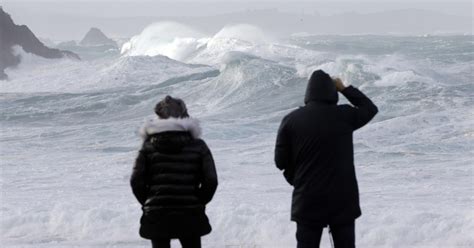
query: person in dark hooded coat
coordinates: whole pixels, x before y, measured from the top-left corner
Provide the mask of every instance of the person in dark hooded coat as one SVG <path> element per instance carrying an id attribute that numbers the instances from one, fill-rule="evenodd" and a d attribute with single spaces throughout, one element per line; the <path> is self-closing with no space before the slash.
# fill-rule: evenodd
<path id="1" fill-rule="evenodd" d="M 205 212 L 205 207 L 212 199 L 218 184 L 216 171 L 212 155 L 206 143 L 200 138 L 201 130 L 197 120 L 189 117 L 183 101 L 168 96 L 156 105 L 155 111 L 159 118 L 146 122 L 141 131 L 144 142 L 136 160 L 130 180 L 133 193 L 142 206 L 143 214 L 140 220 L 140 234 L 143 238 L 151 239 L 153 248 L 170 248 L 170 239 L 179 239 L 184 248 L 197 248 L 201 247 L 200 237 L 211 232 L 211 227 Z"/>
<path id="2" fill-rule="evenodd" d="M 362 214 L 359 204 L 359 194 L 354 165 L 353 142 L 353 132 L 368 123 L 379 111 L 372 101 L 356 88 L 351 86 L 345 87 L 340 79 L 332 79 L 328 74 L 321 70 L 316 70 L 311 76 L 309 80 L 304 101 L 305 106 L 293 111 L 283 118 L 278 132 L 275 150 L 275 162 L 278 169 L 282 170 L 286 179 L 293 187 L 291 219 L 297 223 L 297 240 L 298 248 L 319 247 L 320 240 L 323 228 L 329 225 L 330 231 L 336 248 L 345 247 L 355 247 L 354 221 Z M 344 95 L 352 104 L 338 105 L 338 91 Z"/>

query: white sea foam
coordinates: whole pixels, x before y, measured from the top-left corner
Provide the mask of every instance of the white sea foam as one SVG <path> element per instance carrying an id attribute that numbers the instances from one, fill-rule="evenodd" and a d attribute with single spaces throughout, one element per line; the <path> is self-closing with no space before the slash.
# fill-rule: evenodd
<path id="1" fill-rule="evenodd" d="M 215 34 L 211 36 L 206 36 L 182 24 L 165 22 L 152 24 L 144 29 L 141 34 L 133 37 L 129 42 L 125 43 L 122 47 L 121 53 L 126 56 L 149 56 L 162 55 L 177 60 L 185 62 L 197 63 L 216 64 L 220 63 L 220 58 L 226 53 L 230 51 L 238 51 L 247 52 L 258 48 L 267 47 L 274 39 L 257 27 L 247 24 L 243 24 L 227 25 Z"/>
<path id="2" fill-rule="evenodd" d="M 214 199 L 206 208 L 214 231 L 202 239 L 205 247 L 295 247 L 295 225 L 290 220 L 291 189 L 273 164 L 273 148 L 277 129 L 282 116 L 302 104 L 307 78 L 314 69 L 323 69 L 362 89 L 378 105 L 380 112 L 370 124 L 354 133 L 355 160 L 360 189 L 363 215 L 357 222 L 357 245 L 363 247 L 474 247 L 473 197 L 472 175 L 474 131 L 473 92 L 471 69 L 472 59 L 462 62 L 449 52 L 455 50 L 459 38 L 443 37 L 450 41 L 437 48 L 437 42 L 422 41 L 425 49 L 418 54 L 418 47 L 408 47 L 397 37 L 344 37 L 346 43 L 363 41 L 368 47 L 381 39 L 392 47 L 399 46 L 409 50 L 394 52 L 374 51 L 364 47 L 352 54 L 343 50 L 336 38 L 327 38 L 323 48 L 310 46 L 315 43 L 310 36 L 301 36 L 302 43 L 273 41 L 250 27 L 225 28 L 215 35 L 201 35 L 190 28 L 174 24 L 159 24 L 146 29 L 134 39 L 124 53 L 136 55 L 90 61 L 46 60 L 32 56 L 19 66 L 8 70 L 11 80 L 0 82 L 2 111 L 0 115 L 1 175 L 0 239 L 4 247 L 148 247 L 149 243 L 138 236 L 140 206 L 132 196 L 128 181 L 134 159 L 141 142 L 137 132 L 144 119 L 152 115 L 154 104 L 167 94 L 183 98 L 188 105 L 190 114 L 201 119 L 205 139 L 214 154 L 220 181 L 219 188 Z M 256 37 L 246 37 L 238 30 L 250 30 Z M 322 246 L 329 246 L 329 240 L 325 231 Z"/>
<path id="3" fill-rule="evenodd" d="M 413 71 L 404 71 L 400 72 L 396 71 L 398 72 L 393 72 L 386 75 L 382 77 L 383 78 L 374 82 L 374 85 L 379 86 L 398 86 L 406 83 L 415 82 L 429 82 L 432 80 L 429 78 L 423 77 L 414 73 Z"/>
<path id="4" fill-rule="evenodd" d="M 173 59 L 180 60 L 184 59 L 191 53 L 197 50 L 201 46 L 205 43 L 199 39 L 204 37 L 204 35 L 193 29 L 182 24 L 171 22 L 162 22 L 150 25 L 143 30 L 139 35 L 132 37 L 130 41 L 126 43 L 122 46 L 121 53 L 130 56 L 141 56 L 139 55 L 150 56 L 163 55 Z"/>

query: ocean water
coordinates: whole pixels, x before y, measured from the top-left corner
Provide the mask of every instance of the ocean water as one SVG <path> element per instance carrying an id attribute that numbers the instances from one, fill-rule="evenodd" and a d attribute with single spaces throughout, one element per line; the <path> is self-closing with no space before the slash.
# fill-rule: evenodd
<path id="1" fill-rule="evenodd" d="M 357 246 L 362 247 L 474 247 L 474 217 L 473 165 L 474 161 L 474 96 L 473 73 L 474 48 L 472 36 L 327 36 L 297 35 L 278 40 L 255 27 L 247 25 L 227 26 L 214 35 L 203 35 L 189 27 L 171 23 L 152 24 L 122 47 L 122 55 L 85 61 L 47 60 L 23 53 L 23 63 L 17 68 L 6 70 L 12 80 L 0 82 L 0 106 L 1 201 L 0 214 L 2 247 L 150 247 L 149 242 L 140 238 L 138 232 L 141 210 L 130 190 L 129 179 L 134 160 L 141 143 L 138 131 L 144 120 L 153 117 L 154 104 L 168 94 L 185 99 L 191 115 L 201 120 L 205 139 L 214 154 L 220 183 L 216 195 L 206 209 L 214 231 L 203 238 L 204 247 L 272 248 L 277 247 L 295 247 L 295 224 L 290 221 L 291 188 L 273 164 L 273 151 L 276 132 L 281 118 L 290 111 L 302 105 L 307 78 L 314 69 L 322 69 L 361 89 L 378 105 L 380 112 L 370 124 L 354 133 L 355 159 L 363 214 L 356 223 Z M 330 247 L 329 237 L 325 230 L 321 247 Z"/>

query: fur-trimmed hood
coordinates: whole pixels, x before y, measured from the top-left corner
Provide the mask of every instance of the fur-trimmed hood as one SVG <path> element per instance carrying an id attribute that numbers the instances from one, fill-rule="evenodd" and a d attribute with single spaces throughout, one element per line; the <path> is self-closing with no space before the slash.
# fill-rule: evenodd
<path id="1" fill-rule="evenodd" d="M 143 139 L 145 139 L 150 135 L 163 132 L 172 131 L 187 131 L 191 133 L 192 137 L 196 139 L 200 138 L 202 131 L 198 120 L 193 118 L 176 118 L 160 119 L 157 118 L 153 119 L 147 120 L 143 126 L 140 130 L 140 134 Z"/>

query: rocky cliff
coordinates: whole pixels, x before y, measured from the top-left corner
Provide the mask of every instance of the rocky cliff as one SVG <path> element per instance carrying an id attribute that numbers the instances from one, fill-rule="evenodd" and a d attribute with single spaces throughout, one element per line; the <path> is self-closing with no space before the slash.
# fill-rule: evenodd
<path id="1" fill-rule="evenodd" d="M 15 46 L 20 46 L 25 52 L 34 54 L 46 58 L 58 58 L 69 57 L 75 59 L 80 59 L 78 55 L 69 51 L 49 48 L 42 43 L 26 25 L 16 25 L 13 21 L 10 15 L 5 12 L 1 6 L 0 9 L 0 79 L 6 79 L 7 76 L 4 70 L 9 67 L 13 67 L 17 65 L 21 62 L 21 56 L 15 54 L 13 48 Z"/>

